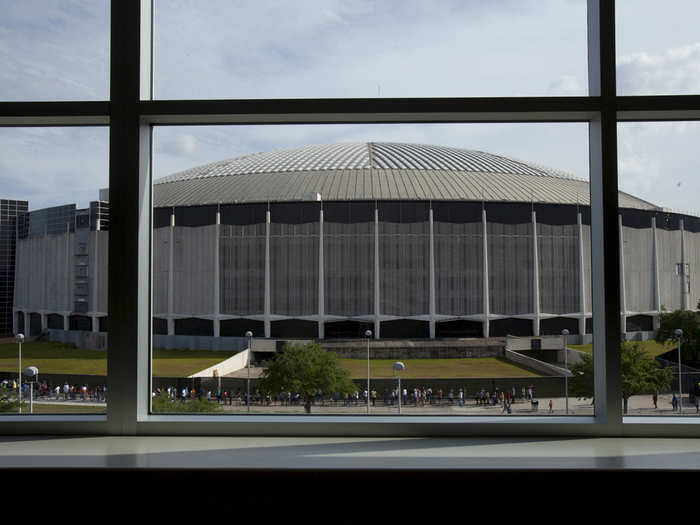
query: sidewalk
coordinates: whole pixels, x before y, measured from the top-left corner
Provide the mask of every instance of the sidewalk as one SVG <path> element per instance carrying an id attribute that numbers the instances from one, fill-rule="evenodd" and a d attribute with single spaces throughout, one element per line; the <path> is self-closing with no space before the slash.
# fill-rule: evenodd
<path id="1" fill-rule="evenodd" d="M 484 416 L 531 415 L 559 415 L 593 416 L 595 410 L 591 399 L 568 398 L 568 413 L 566 409 L 566 397 L 552 398 L 552 412 L 548 411 L 550 398 L 538 398 L 539 406 L 535 410 L 529 401 L 519 401 L 511 405 L 512 414 L 503 411 L 502 405 L 477 405 L 471 399 L 461 408 L 456 401 L 452 404 L 417 406 L 404 404 L 401 408 L 402 415 L 461 415 Z M 680 416 L 679 412 L 673 412 L 671 402 L 672 394 L 662 394 L 657 401 L 658 408 L 654 408 L 651 395 L 633 396 L 629 401 L 627 416 Z M 313 405 L 311 414 L 353 414 L 360 415 L 366 413 L 366 405 L 362 403 L 355 405 L 344 406 L 342 402 L 334 406 L 327 403 L 325 406 Z M 284 406 L 274 404 L 270 406 L 251 405 L 251 412 L 259 414 L 290 414 L 303 413 L 303 405 Z M 34 404 L 105 407 L 107 403 L 95 401 L 42 399 L 34 400 Z M 370 414 L 381 415 L 393 415 L 398 413 L 398 404 L 385 406 L 380 402 L 370 408 Z M 683 417 L 700 416 L 694 405 L 688 404 L 688 397 L 684 395 Z M 242 413 L 247 411 L 245 405 L 221 405 L 225 412 Z"/>

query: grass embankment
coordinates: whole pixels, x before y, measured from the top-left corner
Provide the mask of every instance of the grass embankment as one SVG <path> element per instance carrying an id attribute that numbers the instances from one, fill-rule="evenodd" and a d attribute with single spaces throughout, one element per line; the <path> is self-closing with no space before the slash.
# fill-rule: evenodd
<path id="1" fill-rule="evenodd" d="M 61 403 L 51 404 L 44 404 L 35 402 L 33 408 L 33 414 L 102 414 L 106 413 L 106 406 L 90 406 L 70 405 Z M 23 415 L 29 414 L 29 403 L 23 403 Z M 9 413 L 5 413 L 2 415 L 6 415 Z"/>
<path id="2" fill-rule="evenodd" d="M 490 378 L 513 377 L 538 377 L 537 373 L 522 368 L 515 364 L 500 358 L 464 358 L 460 359 L 414 359 L 402 360 L 407 370 L 401 374 L 403 379 L 420 378 Z M 370 377 L 380 378 L 384 377 L 389 378 L 393 377 L 392 366 L 395 360 L 370 360 Z M 367 377 L 367 360 L 355 359 L 340 359 L 342 366 L 349 370 L 352 378 L 360 378 Z"/>
<path id="3" fill-rule="evenodd" d="M 103 350 L 81 350 L 61 343 L 40 341 L 24 343 L 22 347 L 22 367 L 37 366 L 41 375 L 50 373 L 92 375 L 104 376 L 107 372 L 107 352 Z M 408 378 L 461 378 L 536 377 L 538 374 L 522 368 L 508 361 L 497 358 L 466 358 L 464 359 L 411 359 L 403 361 L 406 366 L 406 371 L 401 377 Z M 186 377 L 216 364 L 230 357 L 234 352 L 218 351 L 154 349 L 153 372 L 155 377 Z M 16 342 L 0 344 L 0 371 L 16 372 L 18 367 L 18 350 Z M 371 376 L 393 378 L 392 369 L 393 360 L 371 360 Z M 359 359 L 341 359 L 341 364 L 350 371 L 352 377 L 366 377 L 366 361 Z"/>
<path id="4" fill-rule="evenodd" d="M 186 377 L 200 371 L 215 365 L 220 362 L 227 359 L 236 353 L 232 351 L 177 350 L 153 349 L 153 375 L 156 377 Z"/>
<path id="5" fill-rule="evenodd" d="M 61 343 L 41 341 L 22 343 L 22 367 L 37 366 L 39 373 L 106 375 L 107 371 L 107 350 L 82 350 Z M 153 369 L 155 377 L 185 377 L 214 365 L 230 357 L 234 352 L 221 351 L 177 350 L 154 349 Z M 14 343 L 0 344 L 0 371 L 15 373 L 18 369 L 18 345 Z"/>
<path id="6" fill-rule="evenodd" d="M 653 340 L 648 340 L 639 342 L 644 351 L 652 357 L 656 357 L 667 352 L 675 347 L 673 343 L 659 343 Z M 586 344 L 582 345 L 566 345 L 570 348 L 575 349 L 592 355 L 593 348 L 592 344 Z"/>

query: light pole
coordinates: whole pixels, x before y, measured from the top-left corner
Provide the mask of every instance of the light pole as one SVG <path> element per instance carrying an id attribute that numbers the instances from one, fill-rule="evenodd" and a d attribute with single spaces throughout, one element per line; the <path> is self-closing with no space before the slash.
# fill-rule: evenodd
<path id="1" fill-rule="evenodd" d="M 401 373 L 401 372 L 405 371 L 405 365 L 401 362 L 397 361 L 391 366 L 395 376 L 397 372 Z M 398 413 L 401 414 L 401 398 L 402 392 L 401 387 L 401 383 L 400 381 L 401 377 L 399 374 L 398 379 Z"/>
<path id="2" fill-rule="evenodd" d="M 247 393 L 246 397 L 247 413 L 250 414 L 250 356 L 252 352 L 252 339 L 253 333 L 250 331 L 246 331 L 245 335 L 248 339 L 247 367 Z"/>
<path id="3" fill-rule="evenodd" d="M 682 380 L 681 371 L 681 340 L 683 333 L 682 329 L 674 329 L 674 335 L 676 336 L 678 343 L 678 374 L 679 386 L 678 384 L 679 392 L 679 400 L 678 398 L 679 406 L 679 412 L 682 416 L 682 389 L 681 378 Z"/>
<path id="4" fill-rule="evenodd" d="M 22 412 L 22 374 L 21 353 L 22 343 L 24 340 L 24 335 L 20 333 L 16 335 L 16 342 L 18 343 L 19 351 L 19 364 L 18 371 L 19 369 L 18 377 L 19 375 L 18 388 L 19 412 L 20 415 Z"/>
<path id="5" fill-rule="evenodd" d="M 33 413 L 33 386 L 34 382 L 38 382 L 38 368 L 34 366 L 30 366 L 25 369 L 24 374 L 32 378 L 30 382 L 30 413 Z"/>
<path id="6" fill-rule="evenodd" d="M 564 341 L 564 353 L 565 375 L 565 397 L 566 401 L 565 408 L 565 412 L 568 416 L 568 360 L 567 341 L 567 337 L 569 333 L 568 329 L 564 329 L 561 331 Z"/>
<path id="7" fill-rule="evenodd" d="M 365 330 L 365 336 L 367 340 L 367 414 L 371 413 L 370 412 L 370 339 L 372 336 L 372 330 Z"/>

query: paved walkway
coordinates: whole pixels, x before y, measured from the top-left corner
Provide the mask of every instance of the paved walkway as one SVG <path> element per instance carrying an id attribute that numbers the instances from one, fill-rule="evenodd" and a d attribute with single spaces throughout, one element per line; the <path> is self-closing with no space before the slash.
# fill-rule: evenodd
<path id="1" fill-rule="evenodd" d="M 424 406 L 402 405 L 402 415 L 469 415 L 492 416 L 508 415 L 500 405 L 475 405 L 472 399 L 461 408 L 456 401 L 452 406 L 445 402 L 441 405 Z M 660 395 L 655 410 L 651 395 L 635 396 L 629 399 L 628 415 L 677 416 L 681 414 L 672 410 L 671 394 Z M 566 398 L 552 398 L 552 415 L 594 415 L 591 399 L 568 398 L 568 413 L 566 407 Z M 366 404 L 343 406 L 342 402 L 334 406 L 327 404 L 325 406 L 317 405 L 312 406 L 312 414 L 349 414 L 357 415 L 366 414 Z M 537 409 L 529 402 L 517 402 L 512 405 L 512 415 L 550 415 L 549 398 L 540 398 Z M 251 405 L 251 412 L 263 414 L 284 413 L 295 414 L 304 412 L 302 405 L 284 406 L 275 404 L 268 406 Z M 104 407 L 105 403 L 92 401 L 43 399 L 34 401 L 35 404 Z M 376 406 L 370 408 L 370 413 L 377 415 L 392 415 L 398 413 L 398 405 L 385 406 L 379 401 Z M 686 396 L 682 415 L 700 417 L 694 405 L 689 405 Z M 232 406 L 221 405 L 226 412 L 237 413 L 247 413 L 247 407 L 236 404 Z"/>

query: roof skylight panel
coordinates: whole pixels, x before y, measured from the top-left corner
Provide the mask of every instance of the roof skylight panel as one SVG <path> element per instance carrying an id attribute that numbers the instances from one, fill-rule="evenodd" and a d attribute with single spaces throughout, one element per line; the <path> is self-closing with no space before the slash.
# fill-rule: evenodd
<path id="1" fill-rule="evenodd" d="M 436 165 L 424 149 L 422 149 L 413 145 L 406 144 L 403 148 L 408 156 L 416 162 L 423 169 L 427 169 L 436 168 Z"/>
<path id="2" fill-rule="evenodd" d="M 381 146 L 373 144 L 372 149 L 372 167 L 381 168 L 397 168 L 399 167 L 391 156 L 387 155 Z"/>

